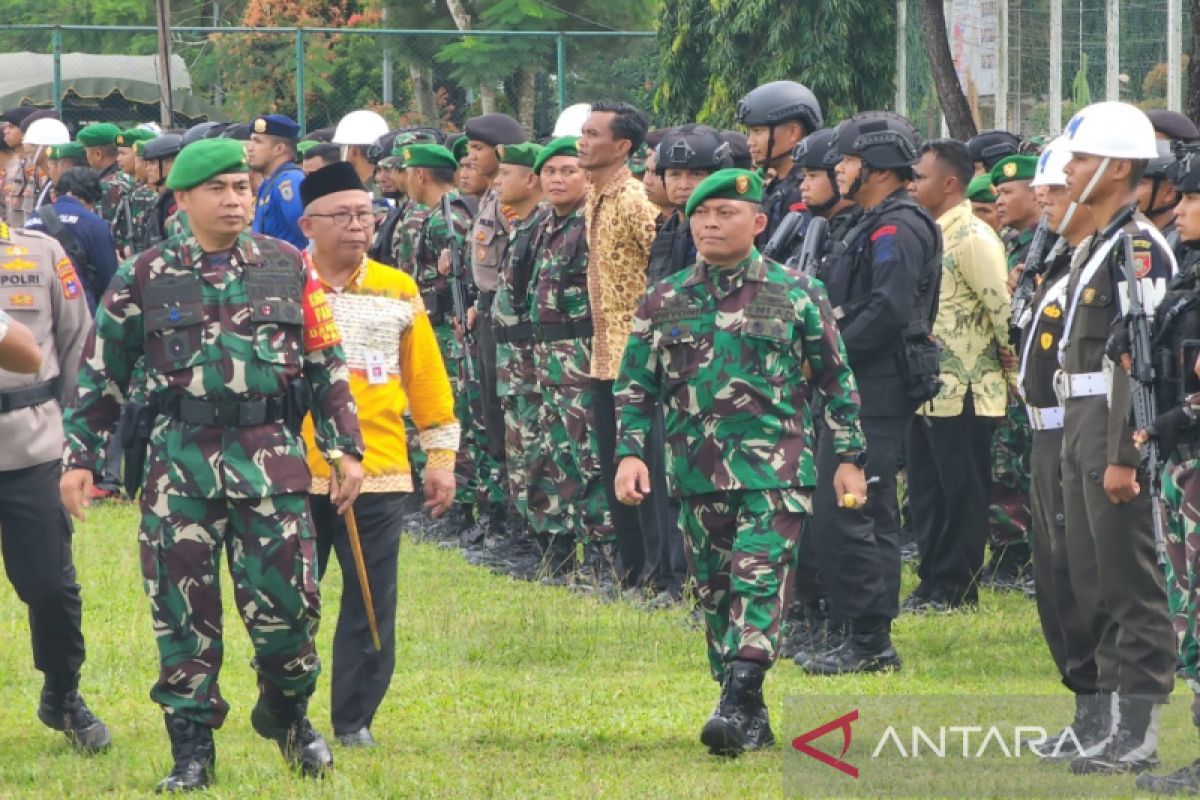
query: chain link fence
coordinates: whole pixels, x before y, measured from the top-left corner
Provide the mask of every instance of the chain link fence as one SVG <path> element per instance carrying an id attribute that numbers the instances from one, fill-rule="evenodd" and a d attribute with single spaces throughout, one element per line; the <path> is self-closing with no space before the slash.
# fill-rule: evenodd
<path id="1" fill-rule="evenodd" d="M 329 29 L 188 27 L 172 29 L 172 75 L 177 125 L 205 119 L 236 121 L 271 112 L 293 115 L 308 131 L 333 125 L 347 112 L 360 108 L 376 109 L 395 125 L 424 124 L 459 130 L 466 118 L 487 111 L 503 111 L 520 119 L 526 128 L 541 136 L 549 133 L 560 110 L 569 104 L 603 99 L 624 100 L 649 110 L 657 59 L 657 43 L 653 32 L 579 32 L 415 31 L 356 28 Z M 67 121 L 159 121 L 159 71 L 155 30 L 141 27 L 0 26 L 0 81 L 0 108 L 24 104 L 61 107 Z"/>
<path id="2" fill-rule="evenodd" d="M 949 0 L 945 4 L 951 47 L 962 83 L 980 128 L 1004 127 L 1026 135 L 1047 134 L 1055 130 L 1085 104 L 1106 99 L 1108 31 L 1107 0 L 1056 0 L 1061 9 L 1061 118 L 1053 120 L 1051 70 L 1052 0 Z M 1120 99 L 1147 108 L 1167 108 L 1168 0 L 1121 0 L 1116 4 L 1119 15 L 1119 60 L 1116 73 Z M 941 114 L 924 43 L 919 0 L 900 0 L 905 8 L 903 92 L 907 113 L 928 136 L 939 134 Z M 1181 52 L 1191 52 L 1189 3 L 1183 3 Z M 997 91 L 1005 89 L 1003 123 L 997 126 Z M 1007 37 L 1001 37 L 1003 11 L 1007 10 Z M 998 77 L 1006 61 L 1007 88 Z"/>

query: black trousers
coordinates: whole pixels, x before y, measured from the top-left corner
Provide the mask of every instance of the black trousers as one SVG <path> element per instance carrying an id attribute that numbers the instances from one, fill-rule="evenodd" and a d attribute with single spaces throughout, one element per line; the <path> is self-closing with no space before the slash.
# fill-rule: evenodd
<path id="1" fill-rule="evenodd" d="M 310 495 L 310 505 L 317 534 L 319 575 L 323 578 L 331 549 L 336 555 L 342 572 L 342 599 L 334 636 L 331 676 L 331 717 L 335 735 L 348 734 L 370 725 L 387 691 L 394 671 L 398 560 L 405 493 L 361 493 L 354 506 L 382 647 L 378 653 L 374 650 L 361 590 L 344 520 L 326 495 Z"/>
<path id="2" fill-rule="evenodd" d="M 615 492 L 616 463 L 615 458 L 617 427 L 615 403 L 613 395 L 613 381 L 594 379 L 594 413 L 601 472 L 613 522 L 621 564 L 621 576 L 623 585 L 632 586 L 638 581 L 646 565 L 646 559 L 639 510 L 618 502 Z"/>
<path id="3" fill-rule="evenodd" d="M 865 417 L 861 419 L 868 454 L 867 477 L 875 480 L 868 486 L 868 501 L 864 507 L 855 509 L 840 508 L 833 486 L 833 478 L 838 466 L 832 433 L 820 418 L 816 419 L 818 484 L 813 495 L 813 518 L 808 530 L 817 567 L 829 596 L 831 615 L 837 620 L 876 619 L 894 619 L 898 613 L 901 568 L 899 548 L 899 513 L 896 498 L 896 477 L 904 457 L 905 432 L 910 422 L 910 416 L 898 417 Z"/>
<path id="4" fill-rule="evenodd" d="M 1079 605 L 1070 581 L 1062 484 L 1061 456 L 1063 430 L 1033 431 L 1031 457 L 1032 562 L 1036 604 L 1046 643 L 1065 686 L 1077 695 L 1097 693 L 1097 669 L 1096 654 L 1100 642 L 1092 638 L 1090 629 L 1080 614 Z"/>
<path id="5" fill-rule="evenodd" d="M 669 495 L 666 458 L 664 408 L 658 403 L 646 445 L 646 461 L 650 475 L 652 490 L 651 495 L 637 508 L 643 539 L 644 564 L 640 583 L 656 591 L 667 591 L 678 594 L 686 581 L 687 567 L 682 530 L 680 526 L 680 500 Z"/>
<path id="6" fill-rule="evenodd" d="M 976 416 L 972 396 L 968 392 L 961 415 L 951 417 L 916 416 L 911 425 L 908 448 L 909 503 L 920 555 L 918 596 L 953 603 L 978 603 L 978 576 L 982 566 L 988 531 L 992 418 Z"/>
<path id="7" fill-rule="evenodd" d="M 496 343 L 492 326 L 492 316 L 490 312 L 478 313 L 474 329 L 478 348 L 479 362 L 477 374 L 480 385 L 484 428 L 488 439 L 488 451 L 492 457 L 503 463 L 505 459 L 505 427 L 503 409 L 497 393 L 496 352 Z"/>
<path id="8" fill-rule="evenodd" d="M 0 547 L 7 575 L 17 594 L 28 609 L 34 666 L 47 675 L 77 673 L 85 660 L 84 640 L 81 629 L 81 595 L 72 559 L 72 524 L 61 503 L 59 490 L 60 462 L 53 461 L 23 469 L 0 472 Z"/>

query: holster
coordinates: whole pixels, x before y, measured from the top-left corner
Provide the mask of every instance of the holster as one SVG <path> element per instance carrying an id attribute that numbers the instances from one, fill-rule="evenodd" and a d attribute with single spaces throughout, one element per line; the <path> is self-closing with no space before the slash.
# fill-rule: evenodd
<path id="1" fill-rule="evenodd" d="M 124 449 L 123 474 L 123 483 L 129 498 L 135 498 L 143 483 L 148 448 L 155 421 L 158 415 L 157 405 L 153 402 L 143 403 L 130 401 L 123 406 L 117 432 Z"/>

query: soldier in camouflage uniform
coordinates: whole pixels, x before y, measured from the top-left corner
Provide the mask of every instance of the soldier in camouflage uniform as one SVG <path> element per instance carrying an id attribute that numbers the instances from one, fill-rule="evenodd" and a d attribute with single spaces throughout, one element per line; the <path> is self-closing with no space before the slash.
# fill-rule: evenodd
<path id="1" fill-rule="evenodd" d="M 1020 401 L 1015 387 L 1011 387 L 1005 415 L 997 424 L 992 437 L 992 476 L 990 522 L 991 559 L 982 572 L 982 582 L 998 589 L 1011 589 L 1030 585 L 1031 580 L 1029 535 L 1032 525 L 1030 506 L 1030 459 L 1032 448 L 1032 432 L 1024 404 Z M 1006 229 L 1003 239 L 1010 274 L 1023 265 L 1040 213 L 1029 184 L 1034 176 L 1038 158 L 1032 155 L 1010 155 L 996 162 L 991 170 L 991 179 L 997 195 L 996 208 L 998 220 Z"/>
<path id="2" fill-rule="evenodd" d="M 433 144 L 401 145 L 398 155 L 401 160 L 406 192 L 417 207 L 428 210 L 422 215 L 422 224 L 415 232 L 415 240 L 404 249 L 411 251 L 412 259 L 408 262 L 398 262 L 397 266 L 414 278 L 432 326 L 451 382 L 461 388 L 456 401 L 456 416 L 463 421 L 469 420 L 468 397 L 463 391 L 462 354 L 454 324 L 454 304 L 448 267 L 448 251 L 453 248 L 461 252 L 471 222 L 472 204 L 462 198 L 453 185 L 453 173 L 458 163 L 444 146 Z M 472 505 L 477 490 L 471 453 L 460 450 L 456 463 L 458 483 L 457 501 L 463 506 Z M 418 433 L 410 425 L 410 454 L 422 453 L 419 464 L 424 465 L 424 454 L 413 439 Z M 413 234 L 413 229 L 406 225 L 399 229 L 405 237 Z"/>
<path id="3" fill-rule="evenodd" d="M 753 246 L 754 237 L 765 228 L 761 178 L 746 170 L 726 169 L 713 174 L 696 188 L 686 206 L 700 258 L 695 265 L 653 286 L 638 306 L 615 389 L 620 417 L 616 494 L 623 504 L 641 503 L 651 487 L 643 455 L 655 400 L 665 399 L 670 491 L 682 499 L 682 523 L 706 628 L 711 674 L 723 684 L 720 702 L 700 737 L 713 753 L 730 755 L 774 744 L 761 684 L 777 653 L 781 618 L 789 600 L 797 545 L 812 506 L 811 493 L 816 483 L 813 424 L 808 401 L 814 385 L 825 396 L 825 415 L 839 453 L 850 456 L 865 447 L 858 419 L 859 397 L 833 313 L 820 286 L 762 257 Z M 831 480 L 841 503 L 863 504 L 867 493 L 864 472 L 852 459 L 840 465 Z"/>
<path id="4" fill-rule="evenodd" d="M 150 696 L 164 709 L 175 765 L 159 791 L 200 789 L 211 781 L 215 758 L 212 730 L 222 724 L 229 708 L 217 685 L 222 652 L 219 562 L 225 550 L 239 608 L 254 645 L 260 695 L 251 717 L 256 732 L 276 742 L 287 760 L 306 774 L 318 774 L 333 765 L 329 748 L 307 719 L 307 704 L 320 669 L 314 638 L 320 615 L 314 535 L 306 501 L 311 478 L 298 428 L 303 412 L 293 400 L 302 388 L 310 393 L 317 440 L 327 459 L 341 464 L 345 479 L 329 491 L 340 513 L 352 503 L 362 483 L 362 442 L 337 329 L 324 296 L 310 279 L 300 254 L 288 244 L 244 231 L 252 196 L 241 142 L 217 138 L 194 143 L 175 162 L 166 183 L 189 214 L 189 233 L 126 262 L 114 279 L 84 350 L 75 403 L 66 420 L 67 437 L 62 492 L 65 507 L 82 517 L 98 456 L 117 421 L 136 362 L 145 354 L 151 428 L 141 502 L 140 551 L 145 590 L 150 598 L 161 669 Z"/>
<path id="5" fill-rule="evenodd" d="M 172 223 L 179 215 L 173 192 L 165 184 L 167 176 L 175 158 L 182 148 L 182 140 L 179 134 L 166 133 L 142 145 L 142 153 L 147 185 L 156 191 L 155 202 L 145 209 L 135 223 L 135 240 L 131 249 L 136 253 L 148 249 L 173 235 Z"/>
<path id="6" fill-rule="evenodd" d="M 77 140 L 86 148 L 89 165 L 98 172 L 103 196 L 95 210 L 110 226 L 119 253 L 126 253 L 131 246 L 133 237 L 133 221 L 130 215 L 128 196 L 135 186 L 134 180 L 119 169 L 117 161 L 117 138 L 122 132 L 117 126 L 110 123 L 97 123 L 82 128 L 77 135 Z"/>
<path id="7" fill-rule="evenodd" d="M 134 180 L 133 186 L 125 198 L 120 218 L 128 221 L 130 238 L 124 256 L 133 255 L 133 249 L 139 239 L 139 226 L 142 219 L 154 205 L 158 198 L 157 190 L 147 183 L 145 162 L 140 157 L 144 143 L 156 137 L 154 133 L 142 128 L 136 128 L 125 131 L 117 137 L 118 159 L 122 172 Z M 132 163 L 132 169 L 128 168 Z"/>
<path id="8" fill-rule="evenodd" d="M 534 431 L 535 443 L 528 464 L 528 502 L 531 526 L 546 541 L 555 560 L 562 563 L 565 552 L 575 551 L 576 557 L 587 543 L 603 544 L 613 539 L 612 524 L 599 466 L 589 371 L 592 326 L 587 283 L 587 244 L 583 209 L 589 182 L 587 173 L 579 167 L 575 136 L 554 139 L 541 151 L 533 167 L 552 212 L 546 214 L 537 235 L 529 298 L 529 311 L 533 335 L 533 367 L 542 397 Z"/>
<path id="9" fill-rule="evenodd" d="M 530 524 L 527 488 L 528 469 L 541 402 L 533 367 L 533 340 L 529 312 L 529 295 L 535 255 L 534 238 L 546 212 L 539 205 L 542 196 L 539 180 L 532 170 L 541 147 L 532 143 L 516 145 L 502 145 L 497 148 L 500 165 L 496 185 L 499 202 L 512 210 L 505 250 L 499 265 L 497 288 L 491 311 L 496 350 L 496 390 L 503 407 L 508 495 L 521 519 Z"/>

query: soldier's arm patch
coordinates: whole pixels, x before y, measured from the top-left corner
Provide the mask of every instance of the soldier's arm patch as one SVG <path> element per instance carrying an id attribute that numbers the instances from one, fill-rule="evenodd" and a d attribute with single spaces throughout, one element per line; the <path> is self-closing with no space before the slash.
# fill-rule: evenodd
<path id="1" fill-rule="evenodd" d="M 304 347 L 306 354 L 341 344 L 340 333 L 324 292 L 310 275 L 305 287 L 303 299 L 304 333 Z"/>
<path id="2" fill-rule="evenodd" d="M 281 181 L 278 188 L 280 196 L 287 202 L 292 202 L 294 195 L 294 191 L 290 179 L 288 180 Z"/>
<path id="3" fill-rule="evenodd" d="M 871 234 L 870 239 L 872 242 L 876 242 L 882 238 L 895 235 L 898 231 L 897 226 L 888 224 L 881 227 L 876 230 Z"/>

